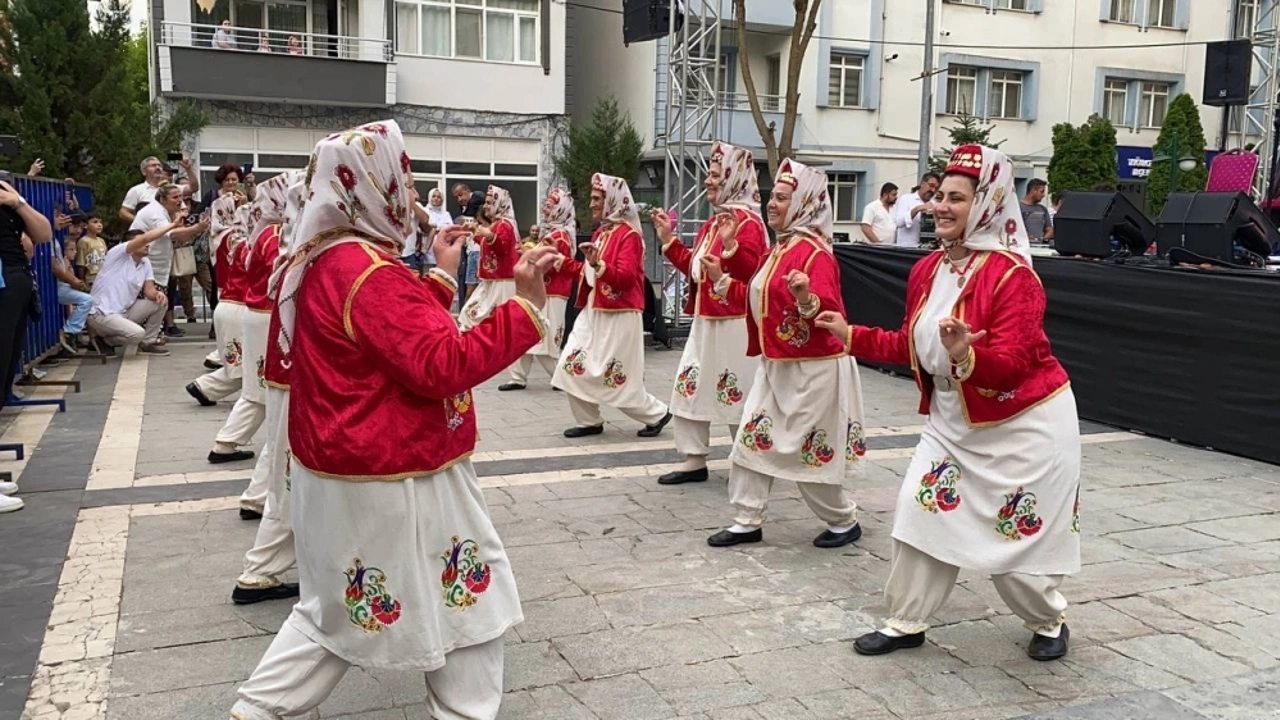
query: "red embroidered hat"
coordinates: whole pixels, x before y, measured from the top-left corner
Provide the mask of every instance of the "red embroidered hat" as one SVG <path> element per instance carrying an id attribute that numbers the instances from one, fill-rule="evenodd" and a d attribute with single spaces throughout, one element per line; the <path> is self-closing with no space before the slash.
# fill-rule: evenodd
<path id="1" fill-rule="evenodd" d="M 976 179 L 980 178 L 983 162 L 983 146 L 972 144 L 957 147 L 952 154 L 944 174 L 956 173 L 965 175 Z"/>

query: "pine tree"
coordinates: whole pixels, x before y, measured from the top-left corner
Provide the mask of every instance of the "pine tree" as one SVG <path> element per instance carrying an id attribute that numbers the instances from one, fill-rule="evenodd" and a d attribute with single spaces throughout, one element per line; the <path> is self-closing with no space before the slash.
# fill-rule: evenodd
<path id="1" fill-rule="evenodd" d="M 1190 94 L 1182 93 L 1171 102 L 1153 150 L 1154 156 L 1168 159 L 1153 162 L 1147 181 L 1147 197 L 1150 215 L 1155 218 L 1160 214 L 1171 192 L 1173 167 L 1183 157 L 1194 158 L 1196 165 L 1191 171 L 1178 170 L 1176 192 L 1189 192 L 1204 191 L 1208 177 L 1208 171 L 1205 162 L 1206 141 L 1198 110 Z"/>
<path id="2" fill-rule="evenodd" d="M 1047 181 L 1054 200 L 1058 200 L 1064 193 L 1076 191 L 1092 191 L 1097 186 L 1107 184 L 1115 185 L 1118 178 L 1115 128 L 1109 121 L 1095 114 L 1079 127 L 1066 123 L 1059 123 L 1052 128 L 1053 155 L 1047 173 Z"/>
<path id="3" fill-rule="evenodd" d="M 991 135 L 995 127 L 992 123 L 984 126 L 979 118 L 962 111 L 956 118 L 956 124 L 947 129 L 950 140 L 950 148 L 939 149 L 930 160 L 930 169 L 940 174 L 944 171 L 955 148 L 970 144 L 976 144 L 998 149 L 1005 141 L 991 141 Z"/>
<path id="4" fill-rule="evenodd" d="M 584 125 L 574 124 L 569 128 L 567 145 L 555 162 L 558 173 L 565 179 L 576 201 L 580 229 L 589 229 L 591 225 L 588 203 L 592 176 L 597 172 L 620 177 L 630 183 L 634 182 L 639 173 L 643 147 L 643 140 L 628 115 L 620 111 L 616 99 L 608 98 L 599 102 L 593 110 L 590 124 Z"/>

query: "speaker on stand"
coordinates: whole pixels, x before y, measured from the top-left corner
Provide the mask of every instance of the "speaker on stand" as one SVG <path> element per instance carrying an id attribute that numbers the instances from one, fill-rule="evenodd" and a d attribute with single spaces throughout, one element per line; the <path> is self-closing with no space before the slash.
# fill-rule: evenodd
<path id="1" fill-rule="evenodd" d="M 1250 94 L 1250 81 L 1253 60 L 1251 40 L 1246 39 L 1207 43 L 1204 79 L 1203 104 L 1218 107 L 1242 106 L 1249 104 Z"/>
<path id="2" fill-rule="evenodd" d="M 625 47 L 635 43 L 646 42 L 666 37 L 682 28 L 685 17 L 677 6 L 675 28 L 671 26 L 671 0 L 623 0 L 623 42 Z"/>

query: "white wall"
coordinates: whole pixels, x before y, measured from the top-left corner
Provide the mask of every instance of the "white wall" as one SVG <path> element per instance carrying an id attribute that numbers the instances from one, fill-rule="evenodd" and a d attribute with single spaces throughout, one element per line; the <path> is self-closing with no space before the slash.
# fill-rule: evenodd
<path id="1" fill-rule="evenodd" d="M 405 104 L 524 114 L 565 114 L 565 6 L 554 1 L 551 5 L 550 74 L 545 73 L 540 63 L 535 65 L 424 57 L 398 54 L 396 58 L 397 74 L 397 102 Z M 365 19 L 362 13 L 362 28 Z"/>
<path id="2" fill-rule="evenodd" d="M 574 44 L 578 66 L 574 74 L 575 92 L 574 122 L 587 122 L 596 103 L 611 95 L 617 99 L 621 110 L 629 114 L 634 125 L 645 141 L 646 147 L 653 147 L 655 122 L 657 42 L 653 41 L 624 47 L 622 41 L 622 15 L 616 12 L 604 12 L 583 7 L 570 7 L 569 12 L 574 14 L 574 36 L 565 40 Z M 607 5 L 597 1 L 593 4 Z"/>

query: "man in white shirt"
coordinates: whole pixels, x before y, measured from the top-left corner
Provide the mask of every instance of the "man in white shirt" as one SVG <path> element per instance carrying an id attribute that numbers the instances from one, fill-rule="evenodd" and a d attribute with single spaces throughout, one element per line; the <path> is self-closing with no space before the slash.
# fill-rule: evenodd
<path id="1" fill-rule="evenodd" d="M 134 221 L 140 205 L 154 202 L 157 188 L 166 181 L 166 168 L 158 158 L 152 156 L 143 160 L 140 166 L 144 181 L 134 186 L 128 191 L 119 211 L 119 217 L 130 222 Z M 198 178 L 190 160 L 184 157 L 180 162 L 193 194 L 198 193 L 199 185 Z"/>
<path id="2" fill-rule="evenodd" d="M 918 248 L 921 242 L 920 235 L 921 213 L 931 213 L 934 207 L 933 200 L 940 184 L 940 178 L 937 173 L 929 172 L 922 177 L 917 191 L 909 194 L 898 202 L 896 222 L 897 230 L 896 245 L 906 247 Z"/>
<path id="3" fill-rule="evenodd" d="M 879 198 L 871 202 L 865 207 L 862 218 L 861 227 L 864 236 L 869 243 L 890 245 L 895 244 L 897 229 L 894 206 L 897 201 L 899 189 L 894 183 L 885 183 L 881 189 Z"/>
<path id="4" fill-rule="evenodd" d="M 106 354 L 114 354 L 114 347 L 138 344 L 139 353 L 165 355 L 170 354 L 157 340 L 168 301 L 166 295 L 156 286 L 148 253 L 148 246 L 163 235 L 164 227 L 145 232 L 130 231 L 130 239 L 109 249 L 91 290 L 95 305 L 87 323 L 102 344 L 98 348 Z"/>
<path id="5" fill-rule="evenodd" d="M 182 187 L 165 183 L 155 190 L 155 201 L 149 203 L 139 211 L 129 230 L 148 232 L 160 229 L 165 231 L 147 248 L 155 284 L 162 289 L 168 289 L 172 264 L 174 239 L 181 241 L 194 237 L 207 228 L 206 220 L 190 226 L 185 226 L 185 217 L 181 211 L 183 204 Z M 172 310 L 166 313 L 165 328 L 173 328 Z"/>

